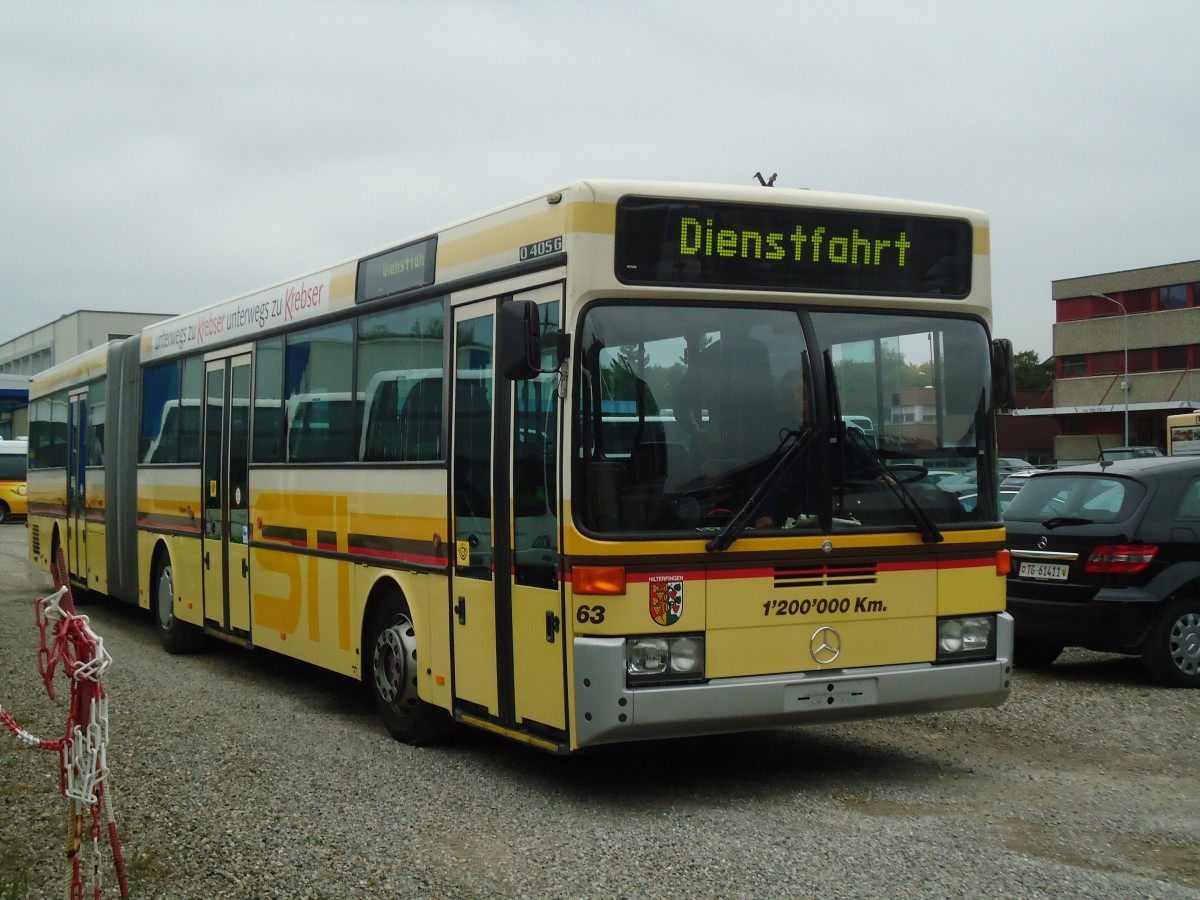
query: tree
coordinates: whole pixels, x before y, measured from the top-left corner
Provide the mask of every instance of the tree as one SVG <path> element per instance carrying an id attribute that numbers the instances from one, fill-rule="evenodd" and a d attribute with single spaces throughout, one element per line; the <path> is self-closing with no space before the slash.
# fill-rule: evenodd
<path id="1" fill-rule="evenodd" d="M 1020 390 L 1044 390 L 1050 387 L 1055 377 L 1054 365 L 1048 360 L 1043 362 L 1038 360 L 1038 353 L 1033 350 L 1026 350 L 1014 354 L 1013 361 L 1016 386 Z"/>

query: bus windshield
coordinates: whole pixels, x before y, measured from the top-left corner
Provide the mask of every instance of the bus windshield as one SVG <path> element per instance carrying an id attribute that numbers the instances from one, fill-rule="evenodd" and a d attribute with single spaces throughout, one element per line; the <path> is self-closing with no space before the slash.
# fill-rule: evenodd
<path id="1" fill-rule="evenodd" d="M 988 338 L 983 324 L 973 319 L 837 310 L 660 305 L 648 307 L 614 303 L 592 307 L 582 320 L 575 426 L 578 450 L 572 495 L 581 528 L 599 534 L 720 530 L 735 514 L 745 517 L 749 535 L 800 529 L 818 531 L 907 530 L 919 527 L 913 505 L 940 528 L 998 520 L 990 452 Z M 789 447 L 803 439 L 804 449 L 789 455 L 783 472 L 774 469 Z"/>

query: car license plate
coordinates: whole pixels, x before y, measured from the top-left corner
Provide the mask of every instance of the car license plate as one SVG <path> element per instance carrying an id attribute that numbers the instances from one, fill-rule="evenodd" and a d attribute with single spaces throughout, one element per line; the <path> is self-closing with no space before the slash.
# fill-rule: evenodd
<path id="1" fill-rule="evenodd" d="M 1025 578 L 1049 580 L 1068 580 L 1069 566 L 1065 564 L 1060 564 L 1029 562 L 1020 562 L 1019 576 Z"/>

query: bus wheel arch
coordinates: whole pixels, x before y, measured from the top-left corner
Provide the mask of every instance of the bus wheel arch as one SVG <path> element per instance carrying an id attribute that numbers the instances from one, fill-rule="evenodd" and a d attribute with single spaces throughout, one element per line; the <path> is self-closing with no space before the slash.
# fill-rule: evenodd
<path id="1" fill-rule="evenodd" d="M 52 528 L 50 545 L 49 562 L 52 572 L 60 551 L 63 546 L 59 522 L 55 522 Z"/>
<path id="2" fill-rule="evenodd" d="M 411 745 L 431 744 L 445 738 L 452 721 L 446 711 L 421 699 L 418 692 L 418 646 L 412 616 L 405 595 L 393 581 L 379 584 L 371 595 L 364 618 L 363 653 L 363 681 L 376 709 L 390 734 L 398 740 Z"/>
<path id="3" fill-rule="evenodd" d="M 199 651 L 203 644 L 203 632 L 198 626 L 178 619 L 174 613 L 174 572 L 169 549 L 161 542 L 156 545 L 151 564 L 151 611 L 161 644 L 169 654 L 187 654 Z"/>

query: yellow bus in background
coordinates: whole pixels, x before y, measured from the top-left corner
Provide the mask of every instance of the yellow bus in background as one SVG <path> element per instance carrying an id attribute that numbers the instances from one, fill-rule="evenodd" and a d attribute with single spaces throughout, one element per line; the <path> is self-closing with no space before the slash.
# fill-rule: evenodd
<path id="1" fill-rule="evenodd" d="M 425 744 L 460 722 L 559 754 L 617 742 L 1000 705 L 1010 693 L 1012 620 L 1004 611 L 1007 556 L 998 504 L 995 408 L 1010 401 L 1011 346 L 992 340 L 988 219 L 974 209 L 778 188 L 583 180 L 150 327 L 35 376 L 30 390 L 30 556 L 44 567 L 61 550 L 75 584 L 147 608 L 168 653 L 197 652 L 209 638 L 271 650 L 362 681 L 395 738 Z M 922 478 L 931 467 L 974 474 L 980 500 L 968 505 Z M 919 417 L 901 406 L 911 386 L 934 389 Z M 871 436 L 846 422 L 873 422 Z"/>
<path id="2" fill-rule="evenodd" d="M 27 443 L 26 439 L 0 440 L 0 523 L 8 522 L 14 517 L 24 517 L 27 512 L 27 489 L 26 485 Z"/>

